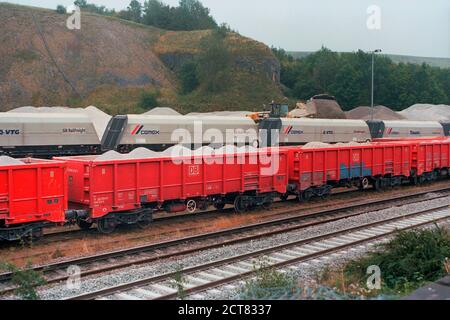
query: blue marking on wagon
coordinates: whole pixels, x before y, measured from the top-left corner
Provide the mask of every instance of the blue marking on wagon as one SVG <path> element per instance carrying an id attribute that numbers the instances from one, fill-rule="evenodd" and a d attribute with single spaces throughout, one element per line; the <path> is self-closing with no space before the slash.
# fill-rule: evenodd
<path id="1" fill-rule="evenodd" d="M 372 171 L 371 169 L 366 167 L 366 166 L 363 161 L 363 163 L 362 164 L 356 163 L 354 163 L 351 169 L 351 170 L 344 164 L 340 164 L 340 178 L 342 179 L 346 179 L 359 177 L 370 176 L 372 175 Z"/>

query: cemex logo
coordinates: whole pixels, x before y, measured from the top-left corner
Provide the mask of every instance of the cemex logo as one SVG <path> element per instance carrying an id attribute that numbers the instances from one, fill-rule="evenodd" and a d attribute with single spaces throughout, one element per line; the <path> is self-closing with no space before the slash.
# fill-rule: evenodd
<path id="1" fill-rule="evenodd" d="M 132 130 L 131 135 L 159 135 L 160 133 L 160 131 L 158 130 L 144 130 L 144 125 L 141 125 L 139 124 Z"/>
<path id="2" fill-rule="evenodd" d="M 284 132 L 285 134 L 289 134 L 293 135 L 298 134 L 302 134 L 304 133 L 303 130 L 296 130 L 294 129 L 293 131 L 293 126 L 287 126 Z"/>

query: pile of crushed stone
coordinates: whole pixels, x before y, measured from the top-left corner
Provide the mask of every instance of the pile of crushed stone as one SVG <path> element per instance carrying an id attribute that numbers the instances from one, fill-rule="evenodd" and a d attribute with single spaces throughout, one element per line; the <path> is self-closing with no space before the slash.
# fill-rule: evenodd
<path id="1" fill-rule="evenodd" d="M 234 117 L 245 117 L 250 114 L 252 114 L 252 112 L 250 111 L 219 111 L 215 112 L 209 112 L 203 113 L 193 112 L 186 115 L 187 116 L 205 117 L 212 116 Z"/>
<path id="2" fill-rule="evenodd" d="M 159 115 L 176 116 L 180 116 L 181 114 L 175 110 L 171 108 L 165 107 L 156 107 L 147 112 L 143 113 L 143 115 Z"/>
<path id="3" fill-rule="evenodd" d="M 383 106 L 374 106 L 374 120 L 404 120 L 405 118 L 403 115 L 396 112 L 387 107 Z M 364 120 L 371 120 L 372 116 L 372 108 L 365 106 L 361 106 L 346 112 L 347 119 Z"/>
<path id="4" fill-rule="evenodd" d="M 109 151 L 96 157 L 93 161 L 104 161 L 117 160 L 138 159 L 163 158 L 190 156 L 205 156 L 229 154 L 248 152 L 255 152 L 260 150 L 251 146 L 238 147 L 229 145 L 215 149 L 208 146 L 204 146 L 195 150 L 192 150 L 181 145 L 176 145 L 160 152 L 153 151 L 142 147 L 134 150 L 127 154 L 122 154 L 115 151 Z"/>
<path id="5" fill-rule="evenodd" d="M 448 105 L 419 104 L 416 104 L 398 113 L 409 120 L 422 120 L 441 121 L 450 120 L 450 106 Z"/>
<path id="6" fill-rule="evenodd" d="M 22 161 L 12 158 L 8 156 L 0 156 L 0 166 L 17 165 L 23 165 L 24 163 Z"/>
<path id="7" fill-rule="evenodd" d="M 329 99 L 325 97 L 316 96 L 307 101 L 306 106 L 306 113 L 308 113 L 308 117 L 314 118 L 327 119 L 346 119 L 346 115 L 337 101 L 333 99 Z"/>
<path id="8" fill-rule="evenodd" d="M 331 144 L 327 143 L 319 142 L 311 142 L 303 146 L 302 145 L 302 149 L 307 149 L 326 148 L 331 148 L 339 146 L 339 147 L 358 146 L 367 146 L 371 144 L 367 143 L 360 143 L 353 141 L 352 142 L 340 143 Z"/>

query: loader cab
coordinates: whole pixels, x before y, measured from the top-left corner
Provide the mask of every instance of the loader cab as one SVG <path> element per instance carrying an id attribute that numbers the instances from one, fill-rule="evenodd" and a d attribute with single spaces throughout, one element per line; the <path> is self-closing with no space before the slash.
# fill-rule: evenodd
<path id="1" fill-rule="evenodd" d="M 289 112 L 289 108 L 288 104 L 280 104 L 272 103 L 270 106 L 270 111 L 269 118 L 280 118 L 287 117 Z"/>
<path id="2" fill-rule="evenodd" d="M 266 147 L 278 146 L 279 144 L 280 131 L 282 127 L 282 122 L 281 118 L 287 117 L 289 112 L 289 108 L 288 104 L 279 104 L 272 102 L 270 106 L 268 117 L 264 119 L 259 122 L 259 138 L 261 147 Z"/>

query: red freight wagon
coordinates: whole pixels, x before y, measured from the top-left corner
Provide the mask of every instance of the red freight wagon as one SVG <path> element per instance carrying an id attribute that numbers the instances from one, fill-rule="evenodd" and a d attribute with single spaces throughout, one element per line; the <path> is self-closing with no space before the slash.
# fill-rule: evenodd
<path id="1" fill-rule="evenodd" d="M 426 181 L 433 181 L 440 177 L 448 176 L 450 164 L 450 140 L 438 138 L 436 139 L 411 139 L 402 143 L 407 143 L 411 145 L 412 155 L 411 180 L 415 183 L 422 183 Z M 383 144 L 389 145 L 389 142 Z"/>
<path id="2" fill-rule="evenodd" d="M 344 186 L 358 186 L 363 189 L 369 187 L 371 183 L 376 189 L 401 184 L 404 179 L 410 177 L 412 161 L 412 145 L 407 143 L 378 143 L 364 144 L 353 146 L 333 146 L 321 148 L 313 148 L 295 147 L 289 148 L 289 180 L 288 193 L 297 194 L 301 200 L 307 201 L 314 196 L 327 196 L 333 187 Z"/>
<path id="3" fill-rule="evenodd" d="M 6 240 L 17 240 L 27 236 L 38 237 L 42 235 L 42 228 L 47 223 L 64 223 L 65 219 L 65 212 L 67 208 L 67 183 L 65 163 L 60 161 L 42 160 L 28 158 L 24 159 L 16 159 L 22 164 L 0 165 L 0 238 Z"/>
<path id="4" fill-rule="evenodd" d="M 80 228 L 90 227 L 95 221 L 100 231 L 106 233 L 112 232 L 118 223 L 147 225 L 151 219 L 152 211 L 159 210 L 174 212 L 188 210 L 192 212 L 198 208 L 206 209 L 210 204 L 221 210 L 226 204 L 234 204 L 236 211 L 241 212 L 253 206 L 266 206 L 272 204 L 275 194 L 285 194 L 287 182 L 287 150 L 262 149 L 258 151 L 210 156 L 168 157 L 154 158 L 98 161 L 95 156 L 64 157 L 59 159 L 66 161 L 68 167 L 69 201 L 88 212 L 87 218 L 79 221 Z"/>
<path id="5" fill-rule="evenodd" d="M 337 146 L 309 149 L 301 147 L 295 147 L 289 148 L 289 179 L 288 192 L 285 197 L 291 194 L 297 194 L 301 200 L 307 201 L 314 196 L 327 196 L 333 187 L 344 186 L 357 186 L 363 189 L 367 188 L 371 185 L 376 189 L 380 189 L 399 185 L 406 181 L 416 184 L 435 180 L 440 177 L 448 177 L 450 164 L 450 141 L 443 139 L 412 139 L 394 142 L 380 142 L 365 144 L 358 146 Z"/>
<path id="6" fill-rule="evenodd" d="M 446 169 L 450 167 L 449 161 L 450 155 L 450 141 L 446 140 L 437 140 L 431 141 L 420 142 L 417 146 L 413 151 L 417 155 L 414 160 L 417 162 L 414 169 L 418 177 L 422 177 L 421 180 L 434 180 L 438 175 L 442 175 L 441 171 Z M 443 172 L 447 174 L 447 171 Z"/>

